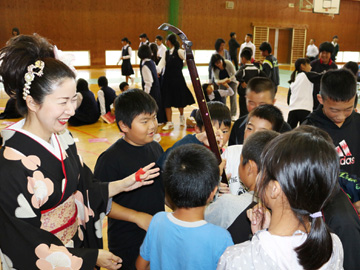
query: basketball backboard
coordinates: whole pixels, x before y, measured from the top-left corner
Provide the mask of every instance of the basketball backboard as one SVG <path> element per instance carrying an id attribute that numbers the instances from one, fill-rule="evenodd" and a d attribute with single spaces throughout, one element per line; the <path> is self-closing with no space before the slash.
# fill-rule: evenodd
<path id="1" fill-rule="evenodd" d="M 340 8 L 340 0 L 313 0 L 313 12 L 316 13 L 321 13 L 330 14 L 334 15 L 339 14 Z"/>

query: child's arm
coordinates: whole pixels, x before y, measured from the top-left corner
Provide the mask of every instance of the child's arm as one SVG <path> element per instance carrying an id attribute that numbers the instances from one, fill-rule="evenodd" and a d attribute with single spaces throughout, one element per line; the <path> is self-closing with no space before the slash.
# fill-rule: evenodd
<path id="1" fill-rule="evenodd" d="M 309 72 L 305 72 L 305 74 L 309 81 L 315 84 L 318 83 L 320 83 L 321 79 L 324 74 L 324 73 Z"/>
<path id="2" fill-rule="evenodd" d="M 273 67 L 272 63 L 269 60 L 265 60 L 263 63 L 263 71 L 266 75 L 266 76 L 270 78 L 271 76 L 272 71 Z"/>
<path id="3" fill-rule="evenodd" d="M 153 83 L 154 82 L 151 71 L 150 70 L 148 67 L 149 66 L 144 65 L 142 68 L 142 74 L 144 82 L 144 91 L 149 94 Z"/>
<path id="4" fill-rule="evenodd" d="M 221 89 L 217 90 L 219 93 L 221 97 L 233 96 L 232 95 L 234 94 L 234 90 L 226 83 L 223 85 L 228 89 L 223 90 L 225 89 Z"/>
<path id="5" fill-rule="evenodd" d="M 118 66 L 120 62 L 123 58 L 122 55 L 122 49 L 120 55 L 118 62 L 117 63 Z"/>
<path id="6" fill-rule="evenodd" d="M 140 256 L 142 255 L 139 255 L 136 261 L 136 269 L 139 270 L 150 270 L 150 262 L 145 260 Z"/>
<path id="7" fill-rule="evenodd" d="M 164 67 L 165 67 L 166 63 L 166 57 L 162 57 L 160 61 L 156 67 L 158 75 L 159 74 L 160 74 Z"/>
<path id="8" fill-rule="evenodd" d="M 114 202 L 112 202 L 112 204 L 111 209 L 108 215 L 109 217 L 114 219 L 126 221 L 134 223 L 139 227 L 144 230 L 147 231 L 148 228 L 151 221 L 152 217 L 151 215 L 143 212 L 139 212 L 122 206 Z"/>
<path id="9" fill-rule="evenodd" d="M 99 90 L 98 93 L 98 99 L 100 107 L 100 111 L 101 115 L 102 115 L 106 114 L 105 101 L 104 92 L 101 90 Z"/>

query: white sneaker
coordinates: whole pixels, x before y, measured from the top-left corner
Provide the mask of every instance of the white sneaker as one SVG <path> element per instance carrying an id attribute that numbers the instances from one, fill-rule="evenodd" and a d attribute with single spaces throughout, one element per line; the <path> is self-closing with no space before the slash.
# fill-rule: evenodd
<path id="1" fill-rule="evenodd" d="M 172 122 L 167 122 L 165 126 L 161 128 L 163 129 L 161 130 L 169 130 L 174 128 L 174 126 Z"/>
<path id="2" fill-rule="evenodd" d="M 184 115 L 180 115 L 180 126 L 185 126 L 185 120 Z"/>

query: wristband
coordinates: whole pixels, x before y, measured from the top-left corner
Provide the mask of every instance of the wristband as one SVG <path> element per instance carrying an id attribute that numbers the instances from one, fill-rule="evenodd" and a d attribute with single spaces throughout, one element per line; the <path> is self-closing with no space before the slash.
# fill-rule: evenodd
<path id="1" fill-rule="evenodd" d="M 141 175 L 145 174 L 145 172 L 141 167 L 135 174 L 135 179 L 137 182 L 141 182 L 142 181 L 140 177 Z"/>

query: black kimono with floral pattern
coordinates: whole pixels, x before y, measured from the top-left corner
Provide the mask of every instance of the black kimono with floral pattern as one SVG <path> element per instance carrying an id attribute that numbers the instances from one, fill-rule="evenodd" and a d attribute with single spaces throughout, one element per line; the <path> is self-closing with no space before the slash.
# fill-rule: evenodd
<path id="1" fill-rule="evenodd" d="M 108 184 L 97 182 L 94 178 L 92 172 L 82 161 L 78 154 L 73 138 L 67 129 L 61 134 L 53 134 L 52 141 L 60 155 L 56 155 L 44 147 L 44 143 L 10 126 L 3 130 L 4 145 L 0 151 L 0 253 L 3 269 L 59 269 L 94 269 L 97 259 L 98 249 L 102 247 L 102 220 L 105 215 L 108 203 Z M 67 213 L 72 215 L 71 225 L 66 231 L 57 226 L 57 222 L 68 222 Z M 54 233 L 58 229 L 65 235 L 66 243 L 58 238 Z M 55 226 L 53 234 L 47 227 Z"/>

